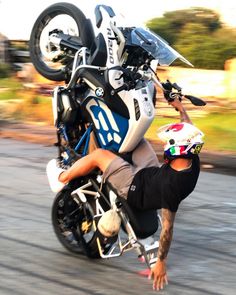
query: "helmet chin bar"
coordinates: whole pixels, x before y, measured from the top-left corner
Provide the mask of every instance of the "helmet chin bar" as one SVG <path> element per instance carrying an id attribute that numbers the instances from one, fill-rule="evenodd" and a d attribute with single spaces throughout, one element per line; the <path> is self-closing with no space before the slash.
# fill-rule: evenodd
<path id="1" fill-rule="evenodd" d="M 164 151 L 164 158 L 165 162 L 168 162 L 174 159 L 179 158 L 192 158 L 194 155 L 199 154 L 204 143 L 197 143 L 195 144 L 190 144 L 185 148 L 184 153 L 176 155 L 177 154 L 172 154 L 170 151 L 171 148 L 168 148 L 170 149 Z"/>

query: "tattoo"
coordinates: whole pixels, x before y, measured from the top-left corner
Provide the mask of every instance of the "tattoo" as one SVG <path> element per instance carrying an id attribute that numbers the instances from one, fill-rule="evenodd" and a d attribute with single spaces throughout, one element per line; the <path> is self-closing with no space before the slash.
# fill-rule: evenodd
<path id="1" fill-rule="evenodd" d="M 186 109 L 184 109 L 180 111 L 180 118 L 181 122 L 184 122 L 192 124 L 191 120 L 188 115 L 186 111 L 184 110 Z"/>
<path id="2" fill-rule="evenodd" d="M 175 216 L 175 213 L 174 213 L 167 209 L 162 209 L 162 226 L 163 226 L 161 231 L 159 243 L 158 256 L 159 260 L 163 261 L 167 256 L 171 244 L 173 233 L 173 228 Z"/>

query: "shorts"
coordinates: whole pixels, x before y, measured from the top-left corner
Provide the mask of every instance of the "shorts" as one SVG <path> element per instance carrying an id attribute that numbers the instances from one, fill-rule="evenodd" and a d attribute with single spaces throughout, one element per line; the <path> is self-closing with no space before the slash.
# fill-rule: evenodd
<path id="1" fill-rule="evenodd" d="M 107 181 L 116 189 L 118 194 L 122 197 L 126 199 L 127 199 L 129 189 L 132 182 L 135 174 L 137 173 L 137 169 L 119 156 L 117 156 L 110 164 L 104 172 L 103 177 L 103 181 Z"/>
<path id="2" fill-rule="evenodd" d="M 131 164 L 122 158 L 118 156 L 113 160 L 104 172 L 103 177 L 103 181 L 107 181 L 116 189 L 118 194 L 123 198 L 127 199 L 130 186 L 136 173 L 143 168 L 157 166 L 158 168 L 160 164 L 154 151 L 150 144 L 143 138 L 138 145 L 132 153 L 132 160 L 133 164 Z"/>

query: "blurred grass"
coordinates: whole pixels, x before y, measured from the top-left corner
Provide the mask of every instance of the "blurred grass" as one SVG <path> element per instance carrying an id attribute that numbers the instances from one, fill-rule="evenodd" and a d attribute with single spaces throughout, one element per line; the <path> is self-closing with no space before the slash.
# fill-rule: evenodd
<path id="1" fill-rule="evenodd" d="M 6 78 L 0 79 L 0 88 L 7 88 L 18 89 L 23 87 L 21 82 L 17 79 L 13 77 L 9 77 L 11 78 Z"/>
<path id="2" fill-rule="evenodd" d="M 48 124 L 52 123 L 51 97 L 42 95 L 38 93 L 36 89 L 29 89 L 25 88 L 24 84 L 15 78 L 13 77 L 8 78 L 0 79 L 0 115 L 1 119 L 15 120 L 24 122 L 27 121 L 31 121 Z"/>
<path id="3" fill-rule="evenodd" d="M 53 120 L 52 115 L 52 110 L 51 97 L 48 97 L 30 92 L 28 92 L 25 96 L 25 97 L 20 103 L 15 106 L 12 112 L 12 117 L 15 119 L 23 122 L 28 121 L 48 124 L 52 124 Z"/>
<path id="4" fill-rule="evenodd" d="M 22 94 L 20 90 L 23 90 L 23 86 L 16 78 L 10 77 L 11 78 L 6 78 L 0 79 L 0 101 L 4 101 L 12 99 L 23 99 Z"/>

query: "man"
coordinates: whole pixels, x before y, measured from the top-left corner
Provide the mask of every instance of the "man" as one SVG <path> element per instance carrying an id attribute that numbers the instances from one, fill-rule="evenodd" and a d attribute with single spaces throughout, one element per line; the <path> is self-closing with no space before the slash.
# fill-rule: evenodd
<path id="1" fill-rule="evenodd" d="M 109 181 L 122 197 L 126 198 L 129 205 L 141 210 L 151 209 L 161 209 L 162 221 L 162 228 L 160 236 L 157 262 L 151 270 L 151 276 L 153 279 L 153 289 L 158 290 L 163 289 L 164 285 L 168 283 L 166 269 L 166 264 L 167 256 L 172 240 L 174 220 L 180 202 L 192 192 L 196 185 L 200 169 L 198 154 L 203 144 L 202 138 L 203 134 L 200 130 L 193 126 L 192 123 L 179 99 L 175 99 L 171 104 L 180 114 L 181 123 L 167 125 L 161 128 L 159 134 L 160 139 L 165 143 L 164 152 L 166 163 L 160 167 L 159 163 L 155 154 L 148 142 L 143 139 L 132 153 L 132 164 L 128 163 L 120 157 L 108 150 L 98 149 L 94 151 L 90 154 L 80 159 L 71 167 L 66 171 L 57 167 L 55 158 L 48 163 L 47 170 L 49 180 L 52 190 L 56 191 L 60 191 L 64 185 L 73 179 L 86 175 L 94 169 L 99 168 L 103 173 L 104 180 Z"/>

